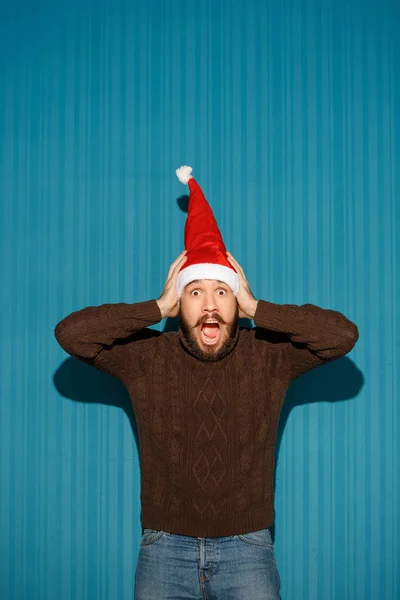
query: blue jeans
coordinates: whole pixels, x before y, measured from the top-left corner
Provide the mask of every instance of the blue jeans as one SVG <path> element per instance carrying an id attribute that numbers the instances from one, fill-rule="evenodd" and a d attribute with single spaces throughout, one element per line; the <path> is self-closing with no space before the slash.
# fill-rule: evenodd
<path id="1" fill-rule="evenodd" d="M 195 537 L 171 533 L 160 530 L 145 528 L 142 536 L 135 576 L 135 587 L 134 600 L 280 600 L 280 578 L 277 567 L 271 535 L 268 528 L 249 533 L 222 537 Z"/>

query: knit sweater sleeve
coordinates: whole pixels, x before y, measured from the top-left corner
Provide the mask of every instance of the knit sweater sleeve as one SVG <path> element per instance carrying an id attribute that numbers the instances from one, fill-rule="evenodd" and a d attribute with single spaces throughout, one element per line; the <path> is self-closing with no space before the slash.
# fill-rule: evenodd
<path id="1" fill-rule="evenodd" d="M 143 365 L 143 357 L 150 340 L 163 334 L 146 328 L 150 325 L 158 323 L 162 318 L 156 299 L 144 302 L 129 304 L 125 303 L 107 304 L 87 307 L 72 313 L 59 322 L 56 326 L 54 332 L 56 339 L 64 350 L 72 356 L 90 364 L 121 379 L 127 375 L 134 376 L 136 371 L 140 371 Z"/>
<path id="2" fill-rule="evenodd" d="M 281 351 L 283 355 L 283 363 L 286 367 L 289 380 L 293 380 L 311 370 L 330 361 L 336 360 L 351 351 L 359 337 L 358 327 L 340 312 L 329 309 L 324 309 L 313 304 L 295 305 L 271 303 L 263 300 L 259 300 L 254 318 L 255 326 L 267 329 L 287 335 L 289 339 L 287 344 L 283 344 Z"/>

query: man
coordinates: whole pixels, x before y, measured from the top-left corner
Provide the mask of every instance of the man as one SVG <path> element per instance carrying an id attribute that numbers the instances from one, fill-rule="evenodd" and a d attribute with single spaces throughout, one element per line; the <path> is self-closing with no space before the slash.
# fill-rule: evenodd
<path id="1" fill-rule="evenodd" d="M 280 412 L 286 391 L 291 381 L 312 369 L 343 356 L 351 350 L 358 338 L 358 327 L 339 312 L 311 305 L 281 305 L 254 298 L 241 266 L 226 249 L 211 210 L 188 166 L 177 170 L 178 178 L 190 188 L 189 210 L 185 226 L 185 249 L 172 264 L 160 299 L 131 304 L 119 303 L 85 308 L 66 317 L 56 326 L 55 334 L 61 346 L 70 354 L 119 378 L 128 389 L 137 421 L 140 444 L 142 524 L 144 528 L 135 577 L 135 599 L 214 598 L 219 600 L 279 598 L 280 581 L 270 530 L 274 517 L 273 494 L 274 449 Z M 148 328 L 165 318 L 179 316 L 179 332 L 162 333 Z M 251 329 L 237 327 L 239 316 L 254 319 L 256 327 Z"/>

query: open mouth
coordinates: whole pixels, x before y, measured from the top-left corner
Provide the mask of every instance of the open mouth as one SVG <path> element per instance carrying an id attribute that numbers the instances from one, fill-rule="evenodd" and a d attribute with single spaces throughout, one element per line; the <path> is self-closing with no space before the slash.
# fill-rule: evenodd
<path id="1" fill-rule="evenodd" d="M 218 341 L 220 337 L 221 332 L 220 325 L 217 321 L 211 320 L 213 321 L 207 321 L 201 325 L 201 337 L 203 342 L 207 345 L 215 345 Z"/>

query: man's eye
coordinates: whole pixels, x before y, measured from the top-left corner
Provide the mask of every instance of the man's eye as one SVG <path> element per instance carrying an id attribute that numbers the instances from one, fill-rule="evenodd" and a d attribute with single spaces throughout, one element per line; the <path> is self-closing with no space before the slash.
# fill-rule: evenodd
<path id="1" fill-rule="evenodd" d="M 196 289 L 191 291 L 191 295 L 198 295 L 199 291 L 199 290 Z"/>
<path id="2" fill-rule="evenodd" d="M 218 292 L 219 295 L 225 295 L 226 291 L 223 289 L 219 289 Z"/>

